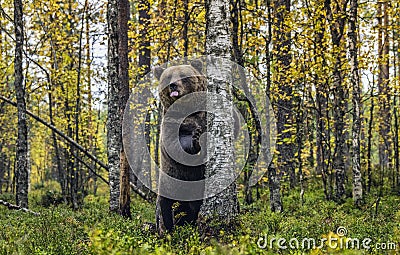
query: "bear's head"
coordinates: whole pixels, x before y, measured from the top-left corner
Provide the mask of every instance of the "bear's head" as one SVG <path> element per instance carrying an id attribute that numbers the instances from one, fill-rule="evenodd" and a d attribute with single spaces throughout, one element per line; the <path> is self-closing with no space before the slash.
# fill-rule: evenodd
<path id="1" fill-rule="evenodd" d="M 167 109 L 178 99 L 193 92 L 206 91 L 206 80 L 204 76 L 201 72 L 202 66 L 202 62 L 198 61 L 194 61 L 189 65 L 184 65 L 172 66 L 166 69 L 159 67 L 155 68 L 154 72 L 155 76 L 159 81 L 159 93 L 161 102 L 166 110 Z"/>

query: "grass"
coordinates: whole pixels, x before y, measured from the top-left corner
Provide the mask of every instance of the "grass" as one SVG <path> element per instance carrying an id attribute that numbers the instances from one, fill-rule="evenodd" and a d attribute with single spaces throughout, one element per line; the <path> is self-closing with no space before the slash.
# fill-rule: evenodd
<path id="1" fill-rule="evenodd" d="M 269 209 L 268 194 L 263 194 L 260 200 L 251 205 L 242 205 L 237 228 L 234 233 L 221 232 L 219 240 L 211 239 L 202 241 L 196 229 L 189 227 L 182 228 L 163 238 L 145 231 L 141 227 L 144 222 L 154 222 L 154 206 L 147 203 L 136 197 L 132 197 L 132 220 L 126 220 L 117 215 L 108 213 L 108 200 L 106 188 L 97 196 L 90 195 L 85 198 L 85 204 L 81 210 L 75 211 L 64 205 L 45 208 L 40 205 L 41 197 L 49 191 L 49 187 L 33 190 L 30 195 L 31 210 L 41 212 L 40 217 L 18 211 L 10 211 L 5 206 L 0 207 L 0 254 L 202 254 L 352 254 L 396 254 L 400 252 L 400 197 L 395 195 L 383 197 L 377 214 L 375 214 L 375 196 L 369 195 L 361 209 L 354 208 L 351 198 L 341 205 L 325 200 L 320 190 L 307 191 L 304 204 L 300 205 L 297 191 L 292 191 L 284 197 L 284 213 L 272 213 Z M 335 233 L 339 227 L 346 227 L 347 233 L 342 240 L 371 238 L 370 249 L 337 249 L 330 248 L 327 240 L 323 248 L 311 249 L 302 249 L 301 243 L 304 238 L 315 238 L 318 247 L 320 238 L 342 238 Z M 378 245 L 395 243 L 397 250 L 381 250 Z M 13 196 L 9 194 L 1 194 L 0 199 L 13 201 Z M 280 246 L 287 246 L 287 249 L 279 249 L 278 244 L 279 238 L 287 241 Z M 291 249 L 290 245 L 296 246 L 295 237 L 299 242 L 298 249 Z M 257 243 L 261 244 L 267 240 L 265 249 L 260 248 Z M 272 239 L 273 246 L 269 247 Z"/>

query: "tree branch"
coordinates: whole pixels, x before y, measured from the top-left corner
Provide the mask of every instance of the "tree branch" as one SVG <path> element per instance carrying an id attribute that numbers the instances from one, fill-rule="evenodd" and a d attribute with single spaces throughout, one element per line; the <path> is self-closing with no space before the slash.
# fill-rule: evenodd
<path id="1" fill-rule="evenodd" d="M 98 164 L 107 171 L 108 171 L 108 166 L 93 155 L 74 140 L 65 134 L 54 126 L 49 123 L 41 118 L 37 116 L 28 110 L 27 109 L 26 113 L 33 118 L 44 125 L 52 130 L 67 141 L 68 142 L 82 152 L 96 163 Z M 16 103 L 5 97 L 1 95 L 0 94 L 0 99 L 16 107 Z"/>
<path id="2" fill-rule="evenodd" d="M 134 183 L 130 182 L 130 186 L 135 193 L 137 194 L 142 198 L 148 202 L 150 202 L 151 203 L 153 199 L 151 198 L 153 197 L 149 196 L 144 192 L 137 187 Z"/>
<path id="3" fill-rule="evenodd" d="M 28 110 L 27 109 L 26 113 L 33 118 L 44 125 L 49 128 L 63 138 L 72 145 L 82 152 L 88 157 L 98 164 L 104 169 L 108 172 L 108 167 L 101 161 L 76 142 L 76 141 L 66 135 L 54 126 L 37 116 Z M 147 195 L 142 191 L 138 187 L 132 183 L 130 183 L 132 190 L 145 200 L 152 203 L 152 198 Z M 82 163 L 92 172 L 106 183 L 109 184 L 109 182 L 100 175 L 95 172 L 89 165 L 84 162 L 81 158 L 74 154 L 73 156 L 79 160 Z M 16 103 L 5 97 L 0 94 L 0 99 L 16 107 Z M 16 210 L 24 210 L 27 208 L 19 208 Z M 8 206 L 4 203 L 8 203 L 6 202 L 1 204 Z M 0 203 L 2 202 L 0 199 Z"/>
<path id="4" fill-rule="evenodd" d="M 41 214 L 36 212 L 35 212 L 26 208 L 21 207 L 10 203 L 2 200 L 0 200 L 0 204 L 5 206 L 10 210 L 20 210 L 25 212 L 30 213 L 36 216 L 38 216 Z"/>

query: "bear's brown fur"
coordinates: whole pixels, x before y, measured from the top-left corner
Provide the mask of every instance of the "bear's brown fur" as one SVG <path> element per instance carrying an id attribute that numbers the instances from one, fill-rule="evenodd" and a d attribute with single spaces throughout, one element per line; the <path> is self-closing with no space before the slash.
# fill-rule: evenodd
<path id="1" fill-rule="evenodd" d="M 164 109 L 164 115 L 175 101 L 184 96 L 194 92 L 206 92 L 206 78 L 201 73 L 201 62 L 194 62 L 190 65 L 184 65 L 174 66 L 164 69 L 159 68 L 155 69 L 155 76 L 160 80 L 159 89 L 159 96 Z M 179 201 L 171 199 L 158 195 L 156 207 L 156 218 L 157 230 L 161 235 L 166 231 L 171 231 L 175 225 L 193 224 L 196 222 L 202 201 L 203 200 L 187 201 Z M 167 122 L 174 121 L 163 118 L 161 126 L 160 146 L 161 154 L 161 170 L 170 176 L 180 180 L 189 181 L 196 181 L 204 179 L 205 165 L 193 166 L 188 166 L 177 162 L 169 156 L 162 141 L 168 140 L 162 138 L 168 135 L 176 130 L 169 130 Z M 172 140 L 173 146 L 180 146 L 186 153 L 193 154 L 198 154 L 201 149 L 199 139 L 200 135 L 206 130 L 206 112 L 195 112 L 184 119 L 179 128 L 179 140 L 175 141 Z M 160 179 L 158 184 L 165 185 L 164 181 Z"/>

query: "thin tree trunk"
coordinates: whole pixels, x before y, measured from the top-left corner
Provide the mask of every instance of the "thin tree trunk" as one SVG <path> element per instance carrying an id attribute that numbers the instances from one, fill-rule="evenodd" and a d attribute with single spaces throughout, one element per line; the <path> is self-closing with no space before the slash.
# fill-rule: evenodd
<path id="1" fill-rule="evenodd" d="M 183 6 L 184 10 L 184 17 L 183 32 L 182 37 L 183 35 L 184 45 L 184 57 L 187 57 L 188 55 L 189 40 L 188 33 L 189 22 L 190 20 L 189 12 L 188 8 L 189 4 L 189 0 L 184 0 Z"/>
<path id="2" fill-rule="evenodd" d="M 10 186 L 12 186 L 11 170 L 12 163 L 11 160 L 8 160 L 7 171 L 7 179 L 5 192 L 8 193 L 9 191 Z"/>
<path id="3" fill-rule="evenodd" d="M 245 97 L 241 97 L 234 87 L 232 92 L 237 100 L 247 104 L 239 108 L 240 113 L 244 117 L 248 127 L 248 130 L 254 130 L 249 132 L 249 154 L 244 170 L 244 184 L 245 202 L 250 205 L 253 201 L 252 187 L 250 186 L 251 178 L 254 168 L 258 158 L 261 136 L 261 125 L 255 109 L 251 102 L 254 102 L 246 81 L 246 75 L 240 67 L 244 67 L 244 60 L 241 46 L 239 42 L 239 24 L 242 32 L 243 23 L 238 22 L 240 13 L 239 9 L 241 6 L 240 0 L 231 0 L 231 7 L 232 35 L 232 43 L 234 55 L 234 59 L 239 66 L 240 66 L 238 71 L 241 79 L 241 86 L 244 90 Z M 250 115 L 248 112 L 250 109 Z"/>
<path id="4" fill-rule="evenodd" d="M 18 115 L 18 136 L 17 141 L 16 164 L 16 201 L 17 205 L 24 208 L 28 208 L 28 182 L 29 184 L 28 175 L 28 133 L 26 112 L 25 89 L 23 81 L 23 71 L 22 67 L 23 59 L 23 45 L 24 41 L 23 26 L 23 6 L 21 0 L 14 0 L 14 15 L 15 37 L 15 52 L 14 67 L 15 83 L 14 83 L 16 92 Z"/>
<path id="5" fill-rule="evenodd" d="M 397 101 L 397 95 L 395 95 L 393 104 L 394 104 L 393 114 L 394 116 L 394 131 L 393 129 L 394 135 L 394 150 L 395 166 L 393 172 L 394 170 L 394 189 L 399 188 L 399 183 L 400 161 L 399 156 L 400 158 L 399 151 L 399 126 L 398 113 L 399 107 Z M 400 192 L 400 189 L 398 189 L 398 192 Z"/>
<path id="6" fill-rule="evenodd" d="M 55 155 L 55 163 L 57 166 L 58 178 L 59 184 L 60 182 L 61 192 L 62 196 L 65 203 L 67 202 L 66 197 L 66 193 L 65 174 L 62 165 L 60 154 L 60 152 L 57 139 L 56 134 L 53 130 L 52 133 L 52 139 Z M 50 81 L 49 84 L 49 90 L 48 94 L 49 102 L 49 114 L 50 124 L 54 126 L 53 113 L 53 106 L 54 106 L 52 94 L 52 85 Z"/>
<path id="7" fill-rule="evenodd" d="M 170 21 L 169 36 L 167 46 L 167 57 L 166 62 L 168 62 L 170 61 L 171 53 L 171 49 L 174 42 L 173 32 L 175 27 L 174 24 L 176 20 L 176 14 L 177 10 L 178 0 L 174 0 L 173 11 L 172 15 L 170 16 L 169 23 Z"/>
<path id="8" fill-rule="evenodd" d="M 390 169 L 390 153 L 391 143 L 389 134 L 390 132 L 391 118 L 390 114 L 389 89 L 389 46 L 388 23 L 388 5 L 387 1 L 378 3 L 378 48 L 378 65 L 379 69 L 378 78 L 379 99 L 381 124 L 379 126 L 379 132 L 380 136 L 379 143 L 379 153 L 380 171 L 384 172 Z"/>
<path id="9" fill-rule="evenodd" d="M 345 100 L 346 100 L 344 87 L 343 86 L 342 61 L 343 57 L 342 43 L 345 24 L 345 16 L 347 5 L 347 1 L 345 0 L 333 5 L 334 9 L 332 11 L 331 0 L 325 0 L 324 5 L 327 15 L 327 20 L 330 26 L 331 38 L 332 36 L 333 52 L 335 60 L 333 71 L 333 84 L 335 100 L 334 101 L 334 120 L 335 149 L 333 165 L 335 172 L 335 199 L 339 202 L 343 201 L 345 194 L 345 182 L 346 178 L 345 163 L 346 145 L 344 128 L 345 130 L 345 125 L 344 121 L 346 107 Z"/>
<path id="10" fill-rule="evenodd" d="M 129 75 L 128 71 L 129 69 L 128 46 L 128 24 L 130 12 L 129 1 L 127 0 L 119 0 L 118 11 L 119 45 L 118 43 L 119 66 L 119 84 L 120 88 L 119 109 L 119 113 L 122 117 L 124 109 L 129 97 Z M 127 160 L 126 156 L 125 151 L 122 145 L 122 138 L 120 146 L 121 150 L 120 155 L 120 186 L 119 209 L 119 214 L 127 218 L 131 218 L 130 205 L 130 167 Z M 119 123 L 122 125 L 122 122 Z"/>
<path id="11" fill-rule="evenodd" d="M 2 143 L 0 145 L 0 194 L 2 194 L 2 191 L 3 183 L 5 180 L 6 165 L 7 157 L 6 153 L 1 150 L 3 150 L 3 146 L 7 146 L 6 144 Z M 3 103 L 0 103 L 0 115 L 3 115 L 5 110 L 5 102 L 1 102 Z M 1 47 L 2 43 L 1 39 L 1 31 L 0 34 L 0 54 L 1 52 Z M 1 125 L 0 127 L 0 133 L 3 133 L 4 131 L 3 127 Z M 1 26 L 1 22 L 0 20 L 0 24 Z"/>
<path id="12" fill-rule="evenodd" d="M 395 100 L 394 105 L 394 109 L 395 115 L 394 113 L 395 121 L 395 131 L 394 129 L 395 137 L 395 162 L 397 190 L 400 195 L 400 155 L 399 151 L 400 151 L 399 145 L 400 147 L 399 140 L 399 119 L 398 121 L 399 115 L 399 104 L 396 102 L 398 97 L 398 94 L 400 91 L 398 86 L 394 97 Z M 398 79 L 400 78 L 400 44 L 397 40 L 397 53 L 394 55 L 397 60 L 394 65 L 395 67 L 395 72 L 398 84 L 399 87 L 400 83 Z"/>
<path id="13" fill-rule="evenodd" d="M 358 67 L 357 24 L 357 18 L 358 0 L 350 0 L 350 13 L 349 28 L 348 35 L 350 39 L 350 43 L 349 48 L 350 48 L 351 72 L 351 82 L 353 89 L 353 97 L 352 101 L 353 105 L 353 120 L 352 129 L 353 163 L 353 198 L 355 205 L 359 206 L 361 204 L 363 196 L 362 191 L 362 185 L 360 151 L 361 118 L 360 114 L 361 104 L 361 93 L 359 73 Z"/>
<path id="14" fill-rule="evenodd" d="M 394 149 L 394 157 L 393 180 L 393 188 L 398 190 L 396 191 L 400 193 L 400 184 L 399 180 L 400 168 L 399 137 L 399 106 L 397 102 L 397 99 L 400 91 L 398 87 L 400 83 L 398 79 L 400 78 L 400 69 L 398 65 L 400 64 L 400 44 L 397 39 L 399 33 L 394 31 L 393 32 L 393 48 L 394 54 L 393 52 L 394 58 L 393 64 L 394 72 L 394 80 L 397 81 L 397 86 L 394 92 L 393 101 L 393 106 L 394 128 L 393 132 L 394 134 L 394 139 L 393 143 Z"/>
<path id="15" fill-rule="evenodd" d="M 81 83 L 82 61 L 82 46 L 83 42 L 84 22 L 87 5 L 85 4 L 83 13 L 81 21 L 81 28 L 79 36 L 78 60 L 77 74 L 76 93 L 76 97 L 74 117 L 75 125 L 75 141 L 79 144 L 79 126 L 81 106 Z M 72 203 L 74 210 L 78 209 L 80 201 L 79 202 L 78 193 L 80 176 L 82 176 L 78 160 L 74 160 L 74 164 L 71 177 L 72 177 L 71 183 L 72 197 Z M 77 155 L 77 152 L 75 152 L 76 148 L 73 148 L 72 152 Z"/>
<path id="16" fill-rule="evenodd" d="M 306 84 L 306 79 L 304 75 L 297 80 L 298 85 L 295 86 L 296 90 L 300 92 L 294 96 L 294 101 L 297 105 L 295 117 L 296 136 L 297 148 L 296 147 L 298 174 L 299 178 L 300 192 L 299 196 L 301 205 L 305 204 L 304 203 L 304 195 L 305 191 L 304 186 L 304 178 L 303 167 L 304 163 L 302 158 L 302 154 L 304 146 L 304 139 L 306 136 L 305 132 L 307 132 L 307 109 L 304 109 L 304 104 L 309 93 L 307 87 L 303 85 Z M 305 64 L 300 62 L 296 60 L 296 65 L 301 67 L 301 72 L 304 73 L 306 68 Z"/>
<path id="17" fill-rule="evenodd" d="M 55 159 L 57 167 L 58 176 L 58 180 L 60 184 L 61 188 L 62 198 L 63 196 L 64 203 L 67 203 L 67 183 L 65 171 L 63 165 L 61 158 L 61 152 L 60 147 L 57 140 L 56 133 L 53 129 L 52 134 L 53 145 L 55 152 Z M 48 83 L 49 113 L 50 124 L 55 127 L 54 120 L 54 109 L 55 103 L 53 99 L 53 89 L 54 89 L 52 77 L 48 71 L 41 66 L 38 67 L 43 70 L 46 74 Z M 54 35 L 52 34 L 50 41 L 50 45 L 51 51 L 50 55 L 51 61 L 51 66 L 54 71 L 58 71 L 58 64 L 56 52 L 55 44 L 52 38 Z M 54 21 L 51 15 L 50 22 Z"/>
<path id="18" fill-rule="evenodd" d="M 280 189 L 280 176 L 277 174 L 275 166 L 273 162 L 271 162 L 268 168 L 268 183 L 270 194 L 270 205 L 271 211 L 276 212 L 283 212 L 283 206 L 281 198 Z M 268 35 L 266 43 L 267 69 L 267 75 L 266 80 L 267 84 L 266 89 L 266 95 L 268 100 L 270 98 L 271 80 L 271 67 L 272 55 L 269 49 L 270 45 L 272 41 L 272 24 L 273 22 L 271 10 L 272 8 L 271 4 L 271 0 L 267 0 L 268 25 Z M 266 129 L 268 134 L 270 133 L 271 129 L 268 122 Z M 267 119 L 270 119 L 270 116 L 266 116 Z M 266 112 L 269 114 L 269 111 Z"/>
<path id="19" fill-rule="evenodd" d="M 373 77 L 373 84 L 371 88 L 370 97 L 371 102 L 370 103 L 370 114 L 368 123 L 367 148 L 367 175 L 368 177 L 366 185 L 367 192 L 369 193 L 371 188 L 372 182 L 372 143 L 373 135 L 372 130 L 373 132 L 374 103 L 374 95 L 373 93 L 375 85 L 375 80 Z"/>
<path id="20" fill-rule="evenodd" d="M 150 24 L 150 17 L 149 13 L 150 9 L 150 4 L 148 0 L 140 0 L 139 3 L 139 33 L 140 39 L 139 48 L 138 69 L 139 71 L 135 77 L 138 81 L 150 72 L 151 61 L 150 38 L 148 33 L 148 29 Z M 131 152 L 134 156 L 134 160 L 135 162 L 131 164 L 131 173 L 130 175 L 132 179 L 131 181 L 138 189 L 141 192 L 148 194 L 151 192 L 140 182 L 135 174 L 142 172 L 142 163 L 149 159 L 145 155 L 147 150 L 150 151 L 150 135 L 151 131 L 150 118 L 150 113 L 146 114 L 145 127 L 145 137 L 147 148 L 140 148 L 136 146 Z M 140 132 L 136 132 L 141 128 L 142 123 L 135 122 L 135 127 L 133 127 L 131 133 L 133 141 L 138 141 L 139 139 Z M 152 176 L 150 171 L 148 178 L 145 180 L 147 181 L 146 185 L 151 185 Z M 157 155 L 158 150 L 154 151 Z"/>
<path id="21" fill-rule="evenodd" d="M 91 68 L 91 56 L 90 33 L 90 15 L 89 17 L 90 12 L 89 1 L 85 0 L 86 12 L 85 24 L 86 48 L 86 64 L 87 72 L 88 108 L 88 129 L 89 133 L 88 138 L 88 147 L 92 148 L 91 153 L 96 156 L 97 152 L 97 144 L 96 140 L 98 133 L 99 120 L 96 123 L 96 128 L 93 127 L 93 118 L 92 91 Z M 92 178 L 93 182 L 93 194 L 96 195 L 97 193 L 97 172 L 90 174 L 90 178 Z M 95 169 L 95 164 L 91 164 L 91 168 Z"/>
<path id="22" fill-rule="evenodd" d="M 292 142 L 294 134 L 293 135 L 292 127 L 294 122 L 293 117 L 294 113 L 293 100 L 293 90 L 289 72 L 292 59 L 290 51 L 291 43 L 291 36 L 287 26 L 285 25 L 289 16 L 291 3 L 290 0 L 279 0 L 274 2 L 274 8 L 275 22 L 273 31 L 274 37 L 274 44 L 273 42 L 276 66 L 275 83 L 278 84 L 279 95 L 276 100 L 277 110 L 276 108 L 277 128 L 278 139 L 277 144 L 278 157 L 277 169 L 284 173 L 289 175 L 290 187 L 294 188 L 297 182 L 295 173 L 294 162 L 295 149 L 296 145 Z"/>
<path id="23" fill-rule="evenodd" d="M 109 173 L 110 191 L 110 212 L 117 212 L 119 208 L 120 180 L 120 154 L 122 139 L 120 103 L 119 99 L 120 95 L 119 76 L 119 60 L 118 49 L 119 41 L 118 18 L 118 0 L 109 0 L 107 9 L 108 31 L 108 107 L 107 130 L 107 152 Z"/>
<path id="24" fill-rule="evenodd" d="M 2 147 L 0 144 L 0 194 L 2 194 L 3 181 L 4 181 L 5 171 L 6 163 L 5 165 L 6 160 L 6 156 L 2 151 Z"/>

